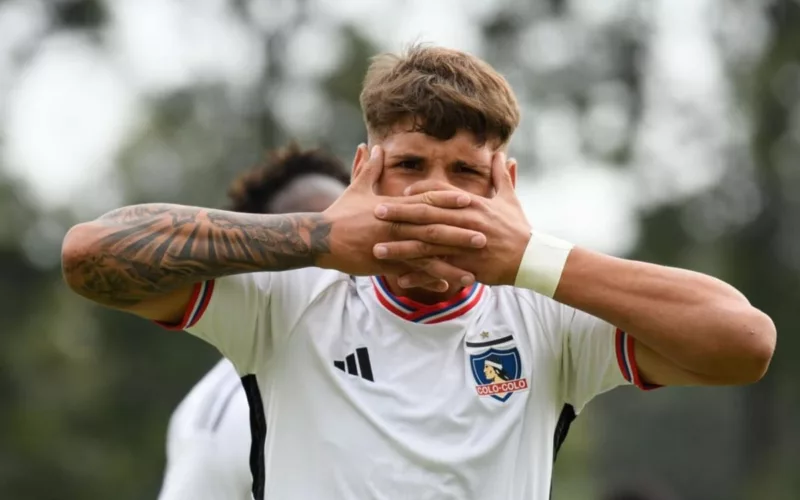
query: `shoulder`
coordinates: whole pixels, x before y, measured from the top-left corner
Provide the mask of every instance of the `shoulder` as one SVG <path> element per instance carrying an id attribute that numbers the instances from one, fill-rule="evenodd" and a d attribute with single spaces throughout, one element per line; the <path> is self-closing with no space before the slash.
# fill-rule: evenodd
<path id="1" fill-rule="evenodd" d="M 491 287 L 491 301 L 492 313 L 502 318 L 504 322 L 508 322 L 513 329 L 524 332 L 530 338 L 539 338 L 553 353 L 557 354 L 561 352 L 561 346 L 565 337 L 565 320 L 569 313 L 570 308 L 550 298 L 530 290 L 508 286 Z"/>
<path id="2" fill-rule="evenodd" d="M 495 307 L 503 309 L 514 309 L 518 310 L 521 316 L 530 318 L 549 319 L 561 318 L 568 307 L 550 298 L 530 290 L 509 286 L 495 286 L 491 288 L 495 303 Z"/>
<path id="3" fill-rule="evenodd" d="M 230 362 L 222 360 L 198 382 L 183 401 L 171 420 L 167 446 L 167 465 L 159 499 L 195 498 L 206 495 L 216 498 L 242 498 L 249 486 L 249 474 L 248 461 L 250 444 L 249 407 L 237 373 Z"/>
<path id="4" fill-rule="evenodd" d="M 280 293 L 285 290 L 294 292 L 302 290 L 312 294 L 319 293 L 336 284 L 351 281 L 351 277 L 338 271 L 312 267 L 278 272 L 258 272 L 221 278 L 215 281 L 232 280 L 239 281 L 246 280 L 261 291 L 273 294 Z"/>
<path id="5" fill-rule="evenodd" d="M 303 311 L 312 303 L 329 294 L 333 290 L 350 288 L 354 286 L 354 281 L 351 276 L 338 271 L 315 268 L 305 268 L 296 270 L 277 273 L 271 273 L 272 285 L 270 294 L 273 302 L 272 314 L 291 315 L 288 311 Z"/>
<path id="6" fill-rule="evenodd" d="M 208 296 L 210 303 L 212 298 L 226 322 L 231 322 L 230 311 L 238 309 L 246 311 L 259 311 L 268 310 L 274 315 L 293 315 L 291 311 L 302 310 L 317 297 L 338 284 L 351 282 L 351 278 L 347 275 L 337 271 L 314 268 L 304 268 L 295 270 L 276 272 L 258 272 L 234 275 L 216 279 L 203 285 L 204 289 L 210 289 L 207 293 L 201 290 L 196 301 L 198 310 L 205 311 L 200 297 Z"/>
<path id="7" fill-rule="evenodd" d="M 275 279 L 277 279 L 287 286 L 300 286 L 307 287 L 313 290 L 322 290 L 336 284 L 352 281 L 352 277 L 339 271 L 311 267 L 275 273 L 259 273 L 262 274 L 272 274 Z"/>

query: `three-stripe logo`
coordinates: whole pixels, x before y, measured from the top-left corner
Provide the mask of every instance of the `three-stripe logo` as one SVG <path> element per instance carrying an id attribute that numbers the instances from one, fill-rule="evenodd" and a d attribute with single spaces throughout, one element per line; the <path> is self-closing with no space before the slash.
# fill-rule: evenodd
<path id="1" fill-rule="evenodd" d="M 347 355 L 344 361 L 338 360 L 333 362 L 334 366 L 340 370 L 354 376 L 359 376 L 367 381 L 374 382 L 373 374 L 367 348 L 363 347 L 358 347 L 354 353 Z"/>

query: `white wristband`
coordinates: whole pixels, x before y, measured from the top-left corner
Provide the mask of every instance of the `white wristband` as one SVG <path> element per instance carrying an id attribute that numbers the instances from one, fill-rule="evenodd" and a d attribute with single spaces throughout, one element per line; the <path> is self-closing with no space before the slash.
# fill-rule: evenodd
<path id="1" fill-rule="evenodd" d="M 516 277 L 515 283 L 516 287 L 529 289 L 551 298 L 554 296 L 562 275 L 568 256 L 574 245 L 570 243 L 551 236 L 533 231 L 527 246 Z"/>

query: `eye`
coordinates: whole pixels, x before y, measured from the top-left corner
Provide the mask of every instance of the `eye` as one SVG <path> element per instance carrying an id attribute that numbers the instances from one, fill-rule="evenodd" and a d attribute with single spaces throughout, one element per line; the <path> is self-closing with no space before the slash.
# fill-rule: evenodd
<path id="1" fill-rule="evenodd" d="M 404 160 L 396 164 L 396 167 L 404 169 L 417 170 L 420 166 L 420 162 L 417 160 L 412 160 Z"/>
<path id="2" fill-rule="evenodd" d="M 465 174 L 470 175 L 482 175 L 482 173 L 478 170 L 465 165 L 463 166 L 459 166 L 456 168 L 456 172 Z"/>

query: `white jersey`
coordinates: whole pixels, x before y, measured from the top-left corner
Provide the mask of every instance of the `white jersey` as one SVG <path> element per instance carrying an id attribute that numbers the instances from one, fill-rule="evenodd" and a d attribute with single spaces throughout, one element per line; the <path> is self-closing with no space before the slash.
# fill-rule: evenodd
<path id="1" fill-rule="evenodd" d="M 564 408 L 578 412 L 597 394 L 637 379 L 631 339 L 608 323 L 527 290 L 476 284 L 447 301 L 430 307 L 392 295 L 381 278 L 355 278 L 333 271 L 311 268 L 287 272 L 238 275 L 198 285 L 181 327 L 216 346 L 232 362 L 243 379 L 253 407 L 255 443 L 263 443 L 264 456 L 253 456 L 255 476 L 254 499 L 308 500 L 429 500 L 545 500 L 549 494 L 557 427 Z"/>
<path id="2" fill-rule="evenodd" d="M 249 462 L 251 438 L 248 405 L 241 381 L 232 364 L 226 360 L 222 360 L 194 387 L 179 405 L 170 420 L 167 438 L 167 465 L 159 500 L 250 500 L 252 483 Z"/>

